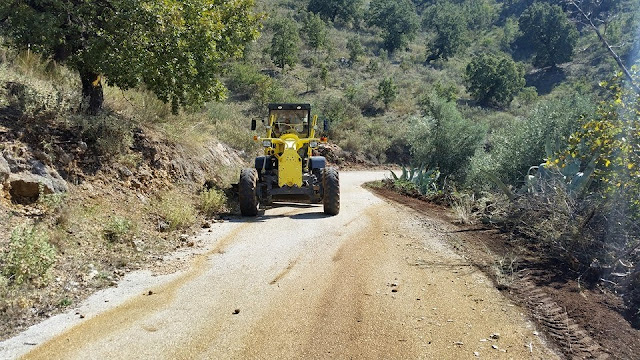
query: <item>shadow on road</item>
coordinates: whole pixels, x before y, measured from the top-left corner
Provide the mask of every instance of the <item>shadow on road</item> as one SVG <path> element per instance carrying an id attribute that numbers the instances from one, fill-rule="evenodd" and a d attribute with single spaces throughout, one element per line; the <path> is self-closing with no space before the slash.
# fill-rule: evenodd
<path id="1" fill-rule="evenodd" d="M 319 219 L 330 217 L 331 216 L 321 212 L 311 211 L 319 208 L 323 205 L 294 203 L 275 203 L 265 208 L 261 209 L 256 217 L 251 217 L 233 216 L 227 219 L 230 222 L 235 223 L 258 222 L 263 222 L 271 219 L 282 218 L 289 218 L 298 220 Z M 268 214 L 267 212 L 274 209 L 278 209 L 279 208 L 291 208 L 293 209 L 284 213 L 272 214 Z M 309 209 L 310 212 L 301 213 L 299 209 Z"/>

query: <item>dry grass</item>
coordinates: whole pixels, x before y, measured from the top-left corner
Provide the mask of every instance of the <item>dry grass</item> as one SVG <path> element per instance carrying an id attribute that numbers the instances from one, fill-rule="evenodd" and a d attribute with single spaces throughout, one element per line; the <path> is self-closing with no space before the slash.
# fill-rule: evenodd
<path id="1" fill-rule="evenodd" d="M 197 218 L 197 213 L 192 201 L 189 197 L 177 190 L 171 190 L 160 194 L 152 200 L 149 211 L 159 216 L 162 220 L 166 222 L 171 230 L 183 229 L 189 227 L 194 224 Z"/>

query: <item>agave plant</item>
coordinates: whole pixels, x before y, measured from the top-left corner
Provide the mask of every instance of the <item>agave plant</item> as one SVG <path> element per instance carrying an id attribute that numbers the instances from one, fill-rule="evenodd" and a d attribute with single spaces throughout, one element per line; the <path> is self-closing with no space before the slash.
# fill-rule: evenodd
<path id="1" fill-rule="evenodd" d="M 440 176 L 440 172 L 436 169 L 428 169 L 421 165 L 417 167 L 411 166 L 408 167 L 402 166 L 402 173 L 399 177 L 394 171 L 390 171 L 394 181 L 403 181 L 413 183 L 420 193 L 424 195 L 428 193 L 437 191 L 437 181 Z"/>

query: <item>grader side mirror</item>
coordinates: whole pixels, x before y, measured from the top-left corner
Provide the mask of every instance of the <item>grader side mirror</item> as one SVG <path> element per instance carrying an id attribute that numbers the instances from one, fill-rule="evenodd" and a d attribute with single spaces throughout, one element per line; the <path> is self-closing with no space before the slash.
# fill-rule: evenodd
<path id="1" fill-rule="evenodd" d="M 328 119 L 324 119 L 323 124 L 323 128 L 324 132 L 330 131 L 329 130 L 329 121 Z"/>
<path id="2" fill-rule="evenodd" d="M 251 122 L 251 129 L 252 131 L 256 130 L 257 125 L 256 123 L 256 119 L 252 119 Z"/>

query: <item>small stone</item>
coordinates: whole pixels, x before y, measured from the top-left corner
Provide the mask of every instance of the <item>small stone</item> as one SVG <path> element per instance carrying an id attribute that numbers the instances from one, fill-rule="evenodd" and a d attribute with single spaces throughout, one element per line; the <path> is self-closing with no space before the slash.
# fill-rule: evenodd
<path id="1" fill-rule="evenodd" d="M 189 237 L 189 235 L 185 234 L 181 234 L 179 237 L 181 241 L 186 241 Z"/>
<path id="2" fill-rule="evenodd" d="M 80 314 L 79 317 L 80 319 L 84 319 L 86 317 L 82 314 Z"/>
<path id="3" fill-rule="evenodd" d="M 130 177 L 134 175 L 133 174 L 127 167 L 123 166 L 122 166 L 118 168 L 118 170 L 122 176 L 126 177 Z"/>
<path id="4" fill-rule="evenodd" d="M 460 346 L 464 345 L 464 343 L 459 341 L 455 342 L 454 341 L 454 345 Z"/>
<path id="5" fill-rule="evenodd" d="M 489 340 L 483 338 L 483 339 L 478 340 L 481 342 L 486 342 Z"/>
<path id="6" fill-rule="evenodd" d="M 494 349 L 498 349 L 498 347 L 499 346 L 495 345 L 490 346 Z"/>
<path id="7" fill-rule="evenodd" d="M 191 241 L 186 244 L 188 247 L 192 247 L 196 244 L 192 241 Z"/>
<path id="8" fill-rule="evenodd" d="M 152 290 L 149 290 L 147 294 L 148 296 L 149 294 L 149 296 L 154 294 Z"/>
<path id="9" fill-rule="evenodd" d="M 534 330 L 533 335 L 538 336 L 539 334 L 536 330 L 535 332 Z"/>
<path id="10" fill-rule="evenodd" d="M 211 226 L 211 225 L 208 221 L 204 221 L 206 222 L 203 222 L 202 226 L 203 230 L 205 228 L 210 228 Z"/>
<path id="11" fill-rule="evenodd" d="M 394 293 L 398 292 L 398 289 L 392 289 L 391 291 Z"/>
<path id="12" fill-rule="evenodd" d="M 240 313 L 240 309 L 236 309 L 231 313 L 235 315 Z"/>
<path id="13" fill-rule="evenodd" d="M 479 352 L 475 351 L 477 352 L 473 352 L 474 356 L 479 357 Z"/>
<path id="14" fill-rule="evenodd" d="M 490 335 L 490 338 L 496 340 L 498 340 L 500 338 L 500 334 L 498 333 L 494 333 Z"/>
<path id="15" fill-rule="evenodd" d="M 169 230 L 170 226 L 167 222 L 160 220 L 159 220 L 156 227 L 158 231 L 163 232 Z"/>

